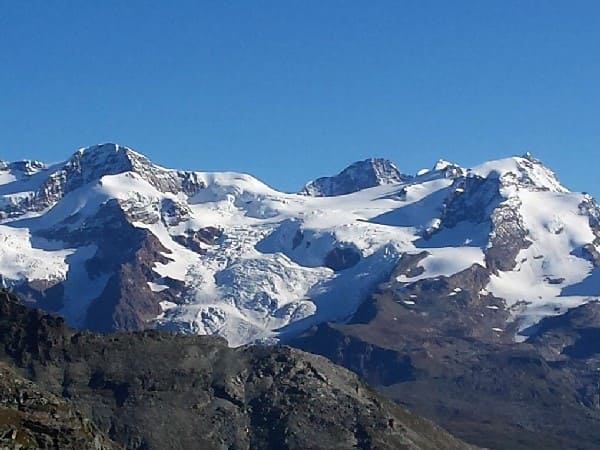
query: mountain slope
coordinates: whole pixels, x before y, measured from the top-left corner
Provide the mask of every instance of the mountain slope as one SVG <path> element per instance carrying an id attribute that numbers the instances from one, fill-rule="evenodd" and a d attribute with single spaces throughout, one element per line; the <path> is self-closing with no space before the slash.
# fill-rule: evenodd
<path id="1" fill-rule="evenodd" d="M 468 294 L 495 301 L 484 312 L 492 314 L 494 307 L 506 312 L 485 334 L 493 340 L 523 340 L 540 320 L 600 297 L 595 268 L 600 264 L 600 208 L 590 196 L 569 192 L 544 165 L 529 155 L 488 162 L 468 170 L 442 160 L 415 176 L 405 176 L 389 161 L 374 159 L 353 164 L 337 176 L 309 184 L 303 195 L 280 193 L 247 174 L 176 171 L 159 167 L 137 152 L 113 143 L 79 150 L 64 163 L 47 166 L 38 162 L 4 163 L 0 166 L 0 267 L 3 283 L 14 288 L 26 301 L 65 317 L 72 326 L 101 331 L 155 328 L 224 336 L 233 346 L 256 341 L 271 342 L 294 335 L 317 323 L 347 321 L 383 280 L 396 273 L 397 288 L 408 292 L 404 305 L 418 302 L 418 293 L 409 292 L 418 284 L 470 270 L 481 271 L 485 282 Z M 403 272 L 397 267 L 407 261 L 413 261 Z"/>
<path id="2" fill-rule="evenodd" d="M 597 367 L 600 362 L 600 302 L 590 302 L 570 310 L 564 314 L 543 319 L 525 342 L 517 343 L 499 331 L 508 312 L 498 307 L 498 300 L 490 297 L 483 300 L 469 293 L 469 288 L 457 291 L 455 286 L 484 283 L 481 271 L 470 271 L 431 283 L 425 279 L 409 294 L 397 289 L 395 280 L 382 284 L 376 294 L 345 324 L 326 323 L 318 325 L 291 340 L 288 344 L 321 355 L 352 370 L 385 395 L 443 426 L 458 437 L 483 447 L 493 449 L 595 449 L 600 438 L 600 410 Z M 416 301 L 408 300 L 414 294 Z"/>
<path id="3" fill-rule="evenodd" d="M 375 393 L 347 370 L 333 365 L 322 358 L 285 347 L 248 346 L 231 349 L 221 337 L 189 336 L 152 331 L 106 335 L 76 332 L 66 326 L 63 320 L 23 306 L 11 295 L 0 291 L 0 353 L 4 362 L 20 367 L 37 385 L 68 398 L 97 423 L 102 430 L 129 449 L 349 449 L 472 449 L 428 421 L 419 418 Z"/>
<path id="4" fill-rule="evenodd" d="M 21 377 L 11 365 L 0 361 L 0 446 L 4 449 L 54 449 L 91 450 L 115 450 L 123 448 L 108 438 L 104 433 L 100 432 L 96 425 L 77 411 L 70 401 L 59 397 L 41 388 L 34 383 Z"/>

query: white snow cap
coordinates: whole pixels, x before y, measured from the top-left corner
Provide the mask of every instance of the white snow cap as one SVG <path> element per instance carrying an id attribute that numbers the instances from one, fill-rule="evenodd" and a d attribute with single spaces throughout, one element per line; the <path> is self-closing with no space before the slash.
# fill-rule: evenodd
<path id="1" fill-rule="evenodd" d="M 100 239 L 94 233 L 110 233 L 112 222 L 122 220 L 153 235 L 166 251 L 162 260 L 153 262 L 146 284 L 157 295 L 164 295 L 162 310 L 148 325 L 203 334 L 214 333 L 227 337 L 231 345 L 276 338 L 323 321 L 346 320 L 396 266 L 400 255 L 428 253 L 419 263 L 419 275 L 398 277 L 401 283 L 452 275 L 475 264 L 485 266 L 492 224 L 485 215 L 481 221 L 460 217 L 455 224 L 444 220 L 448 202 L 474 208 L 476 203 L 465 203 L 481 184 L 464 182 L 465 170 L 444 159 L 413 177 L 401 174 L 391 161 L 376 157 L 352 164 L 335 176 L 321 178 L 307 185 L 302 195 L 279 192 L 249 175 L 231 172 L 187 172 L 161 168 L 130 148 L 112 143 L 82 148 L 66 162 L 50 166 L 29 164 L 37 170 L 27 174 L 10 163 L 0 166 L 0 273 L 10 286 L 34 280 L 63 285 L 65 307 L 60 312 L 73 324 L 84 316 L 90 303 L 103 291 L 112 273 L 87 273 L 88 262 L 94 258 Z M 471 176 L 494 177 L 491 209 L 504 206 L 506 231 L 517 219 L 531 245 L 517 256 L 515 269 L 496 273 L 484 290 L 515 306 L 513 318 L 526 326 L 573 305 L 600 298 L 597 270 L 581 250 L 596 239 L 590 217 L 596 212 L 580 207 L 590 197 L 570 192 L 559 183 L 553 172 L 529 155 L 486 162 L 471 169 Z M 209 227 L 219 230 L 219 237 L 212 240 L 198 238 Z M 108 202 L 115 204 L 115 217 L 105 218 L 100 213 Z M 50 198 L 49 203 L 39 203 L 44 193 Z"/>

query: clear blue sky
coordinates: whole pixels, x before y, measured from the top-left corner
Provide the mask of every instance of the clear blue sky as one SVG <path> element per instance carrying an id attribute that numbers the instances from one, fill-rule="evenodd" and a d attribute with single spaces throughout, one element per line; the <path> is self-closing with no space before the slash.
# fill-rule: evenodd
<path id="1" fill-rule="evenodd" d="M 445 158 L 467 166 L 489 159 L 524 153 L 527 149 L 554 169 L 569 188 L 600 194 L 600 1 L 497 0 L 449 1 L 312 1 L 164 1 L 8 0 L 0 2 L 0 160 L 33 158 L 51 162 L 66 159 L 76 148 L 107 141 L 130 145 L 164 166 L 200 170 L 232 170 L 250 172 L 280 190 L 297 190 L 308 179 L 337 172 L 352 161 L 373 156 L 388 157 L 409 173 Z"/>

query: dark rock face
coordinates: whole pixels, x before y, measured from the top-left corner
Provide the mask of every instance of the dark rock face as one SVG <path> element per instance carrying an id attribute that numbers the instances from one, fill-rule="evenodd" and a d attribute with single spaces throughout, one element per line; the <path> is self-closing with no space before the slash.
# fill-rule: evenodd
<path id="1" fill-rule="evenodd" d="M 600 238 L 596 238 L 593 244 L 587 244 L 583 247 L 582 252 L 582 256 L 589 260 L 593 263 L 595 267 L 600 267 L 600 251 L 598 250 L 600 247 Z"/>
<path id="2" fill-rule="evenodd" d="M 358 191 L 367 188 L 384 184 L 397 183 L 409 180 L 412 177 L 400 173 L 396 167 L 391 161 L 379 158 L 373 158 L 354 163 L 335 176 L 319 178 L 307 184 L 302 192 L 307 195 L 318 196 L 334 196 L 346 194 Z"/>
<path id="3" fill-rule="evenodd" d="M 87 313 L 84 328 L 95 331 L 106 332 L 117 330 L 126 331 L 139 330 L 147 327 L 147 322 L 157 316 L 160 312 L 159 302 L 166 298 L 151 290 L 148 283 L 156 278 L 153 273 L 154 261 L 169 261 L 163 254 L 167 251 L 153 234 L 146 230 L 134 229 L 143 236 L 130 260 L 123 261 L 108 281 L 105 288 L 101 294 L 90 306 Z"/>
<path id="4" fill-rule="evenodd" d="M 221 338 L 202 336 L 187 336 L 150 331 L 131 334 L 102 335 L 76 332 L 66 326 L 63 320 L 20 305 L 9 294 L 0 294 L 0 354 L 7 363 L 17 365 L 41 388 L 67 398 L 113 439 L 130 449 L 349 449 L 456 449 L 469 447 L 435 426 L 374 393 L 353 374 L 318 357 L 286 347 L 247 346 L 231 350 Z"/>
<path id="5" fill-rule="evenodd" d="M 112 175 L 132 170 L 133 166 L 126 148 L 112 144 L 103 144 L 87 149 L 77 151 L 66 163 L 60 171 L 56 172 L 56 177 L 64 181 L 64 186 L 63 193 L 67 193 L 92 181 L 98 180 L 105 175 Z"/>
<path id="6" fill-rule="evenodd" d="M 600 302 L 591 302 L 568 311 L 563 315 L 546 318 L 537 325 L 532 336 L 529 341 L 539 347 L 545 358 L 555 361 L 567 361 L 571 358 L 587 360 L 600 360 Z"/>
<path id="7" fill-rule="evenodd" d="M 174 240 L 180 244 L 199 254 L 205 254 L 207 249 L 203 246 L 211 246 L 216 245 L 218 241 L 223 235 L 223 231 L 216 227 L 208 226 L 210 227 L 204 227 L 198 230 L 187 230 L 184 235 L 175 236 Z"/>
<path id="8" fill-rule="evenodd" d="M 529 247 L 531 243 L 527 238 L 528 234 L 519 211 L 520 205 L 515 197 L 508 200 L 501 195 L 500 189 L 507 181 L 497 177 L 484 178 L 477 176 L 464 176 L 455 179 L 449 195 L 445 201 L 442 210 L 440 227 L 432 232 L 426 232 L 424 238 L 429 238 L 431 234 L 444 228 L 452 228 L 463 222 L 469 222 L 489 227 L 489 245 L 485 250 L 485 256 L 486 266 L 493 272 L 512 270 L 517 265 L 516 257 L 521 250 Z"/>
<path id="9" fill-rule="evenodd" d="M 171 199 L 163 199 L 161 207 L 161 217 L 164 224 L 168 226 L 174 226 L 189 219 L 191 215 L 191 211 L 187 205 L 177 202 Z"/>
<path id="10" fill-rule="evenodd" d="M 531 243 L 527 238 L 528 233 L 518 212 L 517 206 L 504 203 L 495 209 L 491 216 L 492 226 L 492 231 L 490 235 L 490 245 L 485 252 L 485 259 L 487 267 L 493 272 L 502 271 L 510 271 L 516 266 L 517 262 L 516 258 L 520 251 L 529 247 Z"/>
<path id="11" fill-rule="evenodd" d="M 147 325 L 147 321 L 157 316 L 160 312 L 159 302 L 169 298 L 152 291 L 148 285 L 159 277 L 153 271 L 155 262 L 168 263 L 169 259 L 163 255 L 169 252 L 150 231 L 133 226 L 129 221 L 118 200 L 110 200 L 101 207 L 97 214 L 86 219 L 76 230 L 68 229 L 66 223 L 64 229 L 54 229 L 38 231 L 36 235 L 49 239 L 60 239 L 73 246 L 94 245 L 96 249 L 94 255 L 86 261 L 85 268 L 91 279 L 110 274 L 105 286 L 97 297 L 92 300 L 83 322 L 76 325 L 95 331 L 105 332 L 117 330 L 126 331 L 144 329 Z M 58 312 L 64 305 L 62 301 L 63 284 L 58 284 L 48 289 L 34 289 L 35 284 L 27 290 L 22 286 L 18 286 L 19 292 L 27 293 L 48 311 Z"/>
<path id="12" fill-rule="evenodd" d="M 590 196 L 586 196 L 586 197 L 579 207 L 581 214 L 589 216 L 589 223 L 595 237 L 593 242 L 585 245 L 582 249 L 582 255 L 593 263 L 595 267 L 600 267 L 600 205 Z"/>
<path id="13" fill-rule="evenodd" d="M 449 195 L 444 203 L 444 207 L 442 213 L 442 224 L 450 229 L 463 221 L 478 223 L 488 220 L 490 215 L 493 210 L 503 199 L 500 194 L 499 189 L 500 184 L 498 178 L 484 178 L 478 176 L 462 177 L 455 179 Z"/>
<path id="14" fill-rule="evenodd" d="M 378 386 L 390 386 L 415 379 L 415 369 L 412 363 L 410 356 L 401 354 L 395 351 L 374 345 L 350 335 L 340 341 L 340 335 L 337 324 L 330 323 L 315 327 L 304 335 L 309 337 L 310 343 L 302 337 L 296 342 L 301 342 L 305 345 L 318 345 L 320 354 L 353 371 L 370 384 Z"/>
<path id="15" fill-rule="evenodd" d="M 361 260 L 361 255 L 359 251 L 352 247 L 336 247 L 327 254 L 325 258 L 324 265 L 335 271 L 341 271 L 355 266 Z"/>
<path id="16" fill-rule="evenodd" d="M 427 256 L 429 252 L 423 251 L 417 254 L 412 254 L 406 253 L 402 254 L 397 263 L 393 275 L 395 277 L 402 275 L 409 277 L 414 277 L 419 275 L 423 273 L 424 269 L 417 264 Z"/>
<path id="17" fill-rule="evenodd" d="M 525 343 L 512 343 L 515 329 L 502 299 L 495 298 L 483 289 L 489 280 L 489 269 L 476 265 L 453 276 L 405 283 L 395 281 L 397 276 L 411 274 L 424 254 L 402 256 L 395 272 L 346 324 L 320 324 L 289 343 L 301 349 L 320 354 L 354 371 L 389 397 L 439 423 L 461 438 L 481 446 L 494 449 L 564 448 L 595 449 L 600 441 L 600 393 L 597 369 L 600 363 L 600 303 L 588 303 L 559 316 L 545 319 L 531 332 Z"/>
<path id="18" fill-rule="evenodd" d="M 34 383 L 23 378 L 9 365 L 4 362 L 0 362 L 0 447 L 4 449 L 62 449 L 85 450 L 100 450 L 121 449 L 122 447 L 110 439 L 99 430 L 97 426 L 76 409 L 71 402 L 42 389 Z"/>

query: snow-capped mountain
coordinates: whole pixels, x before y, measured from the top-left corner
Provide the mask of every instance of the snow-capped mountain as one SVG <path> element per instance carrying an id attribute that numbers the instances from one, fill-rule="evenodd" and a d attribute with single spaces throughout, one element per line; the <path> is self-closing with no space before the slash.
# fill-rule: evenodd
<path id="1" fill-rule="evenodd" d="M 402 174 L 391 161 L 379 158 L 372 158 L 363 161 L 359 161 L 354 163 L 336 175 L 331 177 L 322 177 L 310 182 L 304 187 L 303 191 L 306 195 L 319 196 L 335 196 L 352 193 L 367 188 L 388 184 L 393 184 L 410 180 L 411 176 Z"/>
<path id="2" fill-rule="evenodd" d="M 399 290 L 421 280 L 450 276 L 475 266 L 486 272 L 489 281 L 475 294 L 495 298 L 500 306 L 510 312 L 509 321 L 522 331 L 547 316 L 600 297 L 600 208 L 590 196 L 568 191 L 548 168 L 529 155 L 493 161 L 468 169 L 442 160 L 414 176 L 402 175 L 390 161 L 373 159 L 353 164 L 338 175 L 312 181 L 299 194 L 278 192 L 247 174 L 178 171 L 159 167 L 142 155 L 124 146 L 106 144 L 79 150 L 64 163 L 48 165 L 35 161 L 0 163 L 0 270 L 3 282 L 40 307 L 60 313 L 74 326 L 104 331 L 155 327 L 189 332 L 223 335 L 233 345 L 290 336 L 322 321 L 343 321 L 394 272 Z M 420 255 L 409 271 L 397 271 L 407 255 Z"/>

